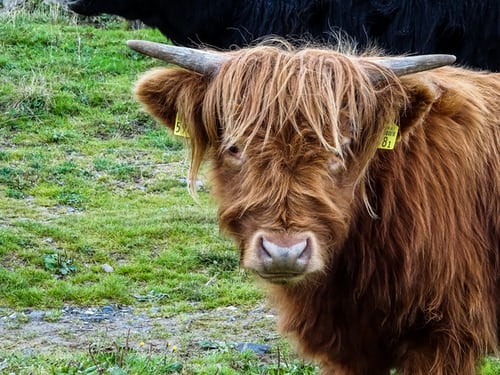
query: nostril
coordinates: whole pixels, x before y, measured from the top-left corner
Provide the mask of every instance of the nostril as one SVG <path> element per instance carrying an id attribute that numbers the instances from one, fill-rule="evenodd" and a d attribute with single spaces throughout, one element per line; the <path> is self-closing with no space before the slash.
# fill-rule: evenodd
<path id="1" fill-rule="evenodd" d="M 300 261 L 304 262 L 308 262 L 310 259 L 312 255 L 312 246 L 310 245 L 310 241 L 308 238 L 305 242 L 305 245 L 300 253 L 297 258 Z"/>
<path id="2" fill-rule="evenodd" d="M 298 242 L 290 247 L 290 254 L 297 258 L 298 259 L 302 258 L 308 251 L 307 251 L 309 247 L 308 244 L 308 239 L 303 239 L 302 241 Z"/>
<path id="3" fill-rule="evenodd" d="M 260 239 L 260 243 L 259 250 L 261 257 L 265 260 L 272 260 L 273 258 L 272 254 L 270 253 L 266 247 L 266 243 L 269 248 L 270 244 L 264 237 L 261 237 Z"/>

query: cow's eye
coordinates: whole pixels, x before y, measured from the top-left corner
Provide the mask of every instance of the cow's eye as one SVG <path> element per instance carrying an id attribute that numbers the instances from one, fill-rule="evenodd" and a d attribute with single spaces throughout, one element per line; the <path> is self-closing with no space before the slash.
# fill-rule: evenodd
<path id="1" fill-rule="evenodd" d="M 236 171 L 240 170 L 241 167 L 243 162 L 242 153 L 239 147 L 233 144 L 228 148 L 226 150 L 223 157 L 224 165 L 231 170 Z"/>
<path id="2" fill-rule="evenodd" d="M 239 158 L 241 156 L 241 152 L 238 146 L 234 145 L 231 145 L 228 150 L 230 154 L 234 156 Z"/>

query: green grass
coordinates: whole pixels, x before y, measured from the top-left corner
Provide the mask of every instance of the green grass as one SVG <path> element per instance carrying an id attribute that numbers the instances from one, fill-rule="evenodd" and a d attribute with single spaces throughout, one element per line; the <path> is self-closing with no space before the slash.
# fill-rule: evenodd
<path id="1" fill-rule="evenodd" d="M 278 352 L 274 353 L 272 357 L 273 363 L 265 363 L 255 354 L 250 351 L 246 351 L 237 355 L 232 345 L 222 345 L 209 351 L 201 358 L 195 360 L 187 367 L 181 354 L 177 352 L 176 347 L 165 343 L 161 353 L 153 353 L 147 345 L 132 347 L 128 346 L 124 343 L 115 343 L 107 348 L 90 348 L 87 354 L 71 355 L 62 355 L 57 358 L 40 355 L 22 355 L 14 354 L 3 362 L 0 355 L 0 370 L 21 375 L 35 374 L 39 375 L 52 374 L 90 374 L 94 375 L 101 374 L 123 375 L 128 374 L 157 375 L 186 373 L 196 375 L 238 375 L 242 374 L 255 375 L 312 375 L 316 373 L 314 368 L 306 365 L 300 360 L 283 361 L 284 355 Z"/>
<path id="2" fill-rule="evenodd" d="M 159 63 L 130 51 L 123 42 L 132 38 L 164 40 L 163 36 L 151 30 L 128 31 L 123 29 L 121 23 L 110 23 L 106 30 L 78 24 L 72 16 L 46 8 L 2 16 L 0 28 L 2 56 L 0 62 L 0 206 L 0 264 L 0 304 L 18 308 L 33 307 L 54 308 L 66 303 L 75 304 L 132 303 L 131 291 L 142 294 L 151 289 L 168 290 L 172 302 L 195 298 L 205 309 L 228 302 L 252 305 L 262 296 L 237 270 L 237 255 L 232 244 L 218 234 L 213 205 L 205 193 L 200 193 L 200 204 L 196 203 L 187 193 L 181 178 L 186 175 L 187 163 L 183 143 L 172 137 L 141 111 L 130 92 L 138 74 Z M 216 271 L 207 266 L 207 253 L 226 259 L 228 266 Z M 200 284 L 198 293 L 178 287 L 174 293 L 170 288 L 186 283 Z M 216 288 L 203 287 L 214 273 L 218 273 Z M 116 269 L 110 276 L 102 272 L 101 267 L 105 262 Z M 236 281 L 239 287 L 227 296 L 226 289 Z M 53 257 L 57 265 L 47 266 L 47 257 Z"/>
<path id="3" fill-rule="evenodd" d="M 490 357 L 485 360 L 483 365 L 482 368 L 481 374 L 484 375 L 496 375 L 500 374 L 500 359 L 498 358 Z"/>

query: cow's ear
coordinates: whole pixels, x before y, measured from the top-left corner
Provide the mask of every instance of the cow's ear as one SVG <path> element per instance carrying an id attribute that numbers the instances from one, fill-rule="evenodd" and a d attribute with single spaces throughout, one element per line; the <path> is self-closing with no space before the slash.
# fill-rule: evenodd
<path id="1" fill-rule="evenodd" d="M 136 84 L 135 91 L 136 98 L 141 102 L 147 112 L 171 129 L 174 130 L 177 115 L 183 120 L 188 131 L 195 133 L 204 131 L 201 125 L 201 105 L 205 95 L 208 83 L 207 79 L 200 74 L 181 69 L 174 68 L 170 69 L 166 68 L 158 68 L 145 73 Z"/>
<path id="2" fill-rule="evenodd" d="M 209 146 L 209 133 L 213 137 L 214 130 L 209 132 L 203 123 L 202 114 L 203 102 L 209 83 L 209 78 L 193 72 L 176 68 L 169 69 L 161 68 L 147 72 L 138 82 L 135 89 L 136 97 L 143 105 L 147 111 L 175 132 L 177 115 L 183 124 L 181 131 L 185 135 L 189 136 L 191 145 L 191 166 L 189 174 L 190 190 L 195 196 L 196 176 L 206 151 Z"/>
<path id="3" fill-rule="evenodd" d="M 420 124 L 427 116 L 433 105 L 440 96 L 440 89 L 435 85 L 425 81 L 424 80 L 411 77 L 405 77 L 401 80 L 407 94 L 408 100 L 407 104 L 401 112 L 399 121 L 400 131 L 402 137 L 409 133 L 414 126 Z"/>

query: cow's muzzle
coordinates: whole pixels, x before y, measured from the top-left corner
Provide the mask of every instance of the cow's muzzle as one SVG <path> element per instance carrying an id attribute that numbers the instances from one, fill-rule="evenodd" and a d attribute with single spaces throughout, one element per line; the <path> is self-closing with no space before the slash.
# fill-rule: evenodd
<path id="1" fill-rule="evenodd" d="M 292 233 L 279 233 L 263 231 L 258 231 L 253 237 L 248 248 L 244 253 L 242 261 L 243 267 L 253 270 L 261 277 L 267 281 L 274 283 L 287 283 L 299 280 L 309 273 L 316 272 L 323 268 L 323 262 L 320 256 L 317 241 L 315 236 L 312 232 Z"/>

